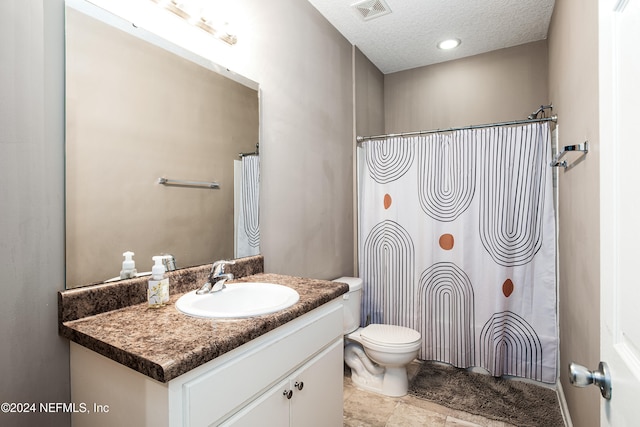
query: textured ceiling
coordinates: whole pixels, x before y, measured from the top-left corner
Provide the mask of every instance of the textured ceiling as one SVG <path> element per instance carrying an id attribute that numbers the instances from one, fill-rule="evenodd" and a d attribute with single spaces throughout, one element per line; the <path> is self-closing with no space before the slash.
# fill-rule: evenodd
<path id="1" fill-rule="evenodd" d="M 385 74 L 460 58 L 540 40 L 546 38 L 555 0 L 384 0 L 392 12 L 365 21 L 361 12 L 353 7 L 360 0 L 308 0 L 351 43 L 355 45 Z M 457 38 L 463 41 L 458 48 L 448 51 L 439 50 L 435 44 L 446 38 Z"/>

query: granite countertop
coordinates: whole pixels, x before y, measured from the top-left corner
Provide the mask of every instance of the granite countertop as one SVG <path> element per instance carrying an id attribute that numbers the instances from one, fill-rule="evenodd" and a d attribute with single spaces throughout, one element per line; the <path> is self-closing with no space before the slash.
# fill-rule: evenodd
<path id="1" fill-rule="evenodd" d="M 294 289 L 300 294 L 300 300 L 289 308 L 272 314 L 242 319 L 207 319 L 188 316 L 179 312 L 174 305 L 177 299 L 186 292 L 200 287 L 205 282 L 197 281 L 188 286 L 182 283 L 182 289 L 172 286 L 172 294 L 168 304 L 160 308 L 149 308 L 146 301 L 105 311 L 98 302 L 80 303 L 79 289 L 59 292 L 59 333 L 70 340 L 161 382 L 167 382 L 292 320 L 348 292 L 348 285 L 342 283 L 273 274 L 259 273 L 242 277 L 232 282 L 262 282 L 282 284 Z M 201 267 L 194 275 L 200 277 L 207 272 L 211 265 Z M 110 285 L 96 285 L 101 287 L 101 291 L 111 291 Z M 121 281 L 114 286 L 125 287 Z M 126 305 L 120 302 L 115 305 Z M 95 290 L 83 289 L 90 292 Z"/>

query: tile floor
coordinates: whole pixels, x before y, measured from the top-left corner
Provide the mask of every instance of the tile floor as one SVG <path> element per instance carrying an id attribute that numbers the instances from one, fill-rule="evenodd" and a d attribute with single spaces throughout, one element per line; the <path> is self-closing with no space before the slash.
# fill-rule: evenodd
<path id="1" fill-rule="evenodd" d="M 447 408 L 443 406 L 408 395 L 398 398 L 394 398 L 383 396 L 358 389 L 352 383 L 346 367 L 344 382 L 344 427 L 422 427 L 427 426 L 432 427 L 513 427 L 512 425 L 504 422 L 492 420 L 479 416 Z M 415 374 L 419 365 L 415 363 L 408 367 L 409 378 Z"/>

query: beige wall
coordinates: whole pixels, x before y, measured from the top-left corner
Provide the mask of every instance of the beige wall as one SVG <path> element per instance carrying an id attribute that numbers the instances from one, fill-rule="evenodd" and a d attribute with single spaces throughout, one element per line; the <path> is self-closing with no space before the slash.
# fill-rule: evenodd
<path id="1" fill-rule="evenodd" d="M 353 49 L 354 77 L 354 107 L 355 113 L 354 136 L 377 135 L 384 133 L 384 75 L 355 45 Z M 357 168 L 356 153 L 357 145 L 353 143 L 353 186 L 354 196 L 353 201 L 354 223 L 354 274 L 358 275 L 358 226 L 357 221 L 358 211 L 357 188 Z"/>
<path id="2" fill-rule="evenodd" d="M 68 402 L 70 398 L 69 383 L 69 342 L 57 335 L 57 291 L 64 288 L 64 6 L 63 0 L 15 0 L 0 2 L 0 172 L 0 294 L 3 300 L 0 315 L 0 392 L 1 402 Z M 0 414 L 0 423 L 4 426 L 44 425 L 51 426 L 69 426 L 69 413 L 47 414 L 38 413 L 18 414 Z"/>
<path id="3" fill-rule="evenodd" d="M 243 85 L 204 67 L 88 16 L 71 8 L 67 8 L 66 23 L 66 235 L 67 287 L 89 284 L 118 276 L 125 251 L 134 251 L 137 271 L 150 271 L 154 254 L 169 253 L 175 256 L 178 267 L 186 267 L 234 257 L 234 198 L 233 167 L 239 152 L 253 152 L 259 137 L 257 90 Z M 220 189 L 195 188 L 157 185 L 158 177 L 188 181 L 219 182 Z"/>
<path id="4" fill-rule="evenodd" d="M 354 47 L 354 71 L 355 77 L 354 81 L 355 89 L 355 129 L 356 135 L 372 135 L 384 133 L 384 81 L 385 75 L 356 47 Z"/>
<path id="5" fill-rule="evenodd" d="M 385 126 L 388 133 L 404 132 L 524 119 L 540 105 L 549 103 L 547 97 L 547 46 L 545 40 L 457 60 L 385 75 L 384 87 L 385 115 Z"/>
<path id="6" fill-rule="evenodd" d="M 598 366 L 599 358 L 600 317 L 599 280 L 599 183 L 598 56 L 598 1 L 565 0 L 556 2 L 549 33 L 549 93 L 559 117 L 559 145 L 576 144 L 588 140 L 590 144 L 590 150 L 584 161 L 569 170 L 559 170 L 559 262 L 561 380 L 574 426 L 586 427 L 599 425 L 600 394 L 596 387 L 581 389 L 570 386 L 568 379 L 568 365 L 572 360 L 594 370 Z"/>
<path id="7" fill-rule="evenodd" d="M 229 59 L 230 68 L 259 83 L 261 91 L 261 176 L 260 201 L 261 252 L 265 257 L 265 269 L 270 272 L 328 279 L 353 274 L 353 206 L 352 169 L 353 128 L 352 61 L 351 46 L 307 1 L 285 0 L 261 2 L 243 0 L 234 2 L 247 27 L 237 53 L 243 57 Z"/>

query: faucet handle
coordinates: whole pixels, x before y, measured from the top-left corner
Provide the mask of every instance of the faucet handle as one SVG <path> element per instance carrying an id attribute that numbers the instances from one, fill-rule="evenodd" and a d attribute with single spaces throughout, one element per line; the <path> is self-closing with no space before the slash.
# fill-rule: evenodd
<path id="1" fill-rule="evenodd" d="M 224 274 L 225 272 L 225 266 L 228 265 L 232 265 L 236 263 L 236 261 L 234 260 L 221 260 L 214 262 L 212 266 L 212 270 L 211 270 L 213 275 Z"/>

